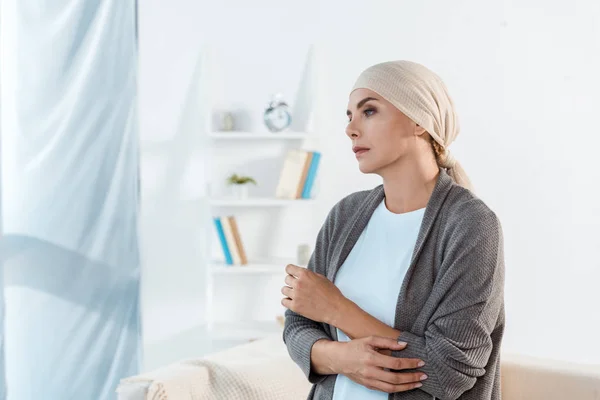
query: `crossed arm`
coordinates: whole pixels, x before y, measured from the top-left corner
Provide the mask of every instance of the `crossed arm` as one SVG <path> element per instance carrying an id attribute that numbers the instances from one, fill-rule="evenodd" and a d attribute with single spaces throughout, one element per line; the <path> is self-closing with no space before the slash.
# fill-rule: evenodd
<path id="1" fill-rule="evenodd" d="M 281 291 L 287 297 L 282 300 L 282 304 L 287 308 L 312 320 L 329 324 L 341 330 L 351 339 L 358 339 L 370 336 L 378 336 L 396 339 L 400 336 L 401 332 L 387 325 L 358 307 L 355 303 L 344 297 L 337 287 L 325 277 L 303 268 L 293 265 L 287 265 L 286 270 L 287 276 L 285 280 L 286 286 Z"/>
<path id="2" fill-rule="evenodd" d="M 294 349 L 294 341 L 300 342 L 307 351 L 291 351 L 292 357 L 304 371 L 311 383 L 318 383 L 328 375 L 341 374 L 370 389 L 391 393 L 412 390 L 422 386 L 421 381 L 427 379 L 427 375 L 415 369 L 423 366 L 422 360 L 417 358 L 396 358 L 391 356 L 393 350 L 402 350 L 407 346 L 396 341 L 401 332 L 393 329 L 367 313 L 341 294 L 337 287 L 324 276 L 293 265 L 288 265 L 286 269 L 288 276 L 282 292 L 286 297 L 281 302 L 289 309 L 286 313 L 286 331 L 283 338 Z M 344 331 L 353 340 L 343 343 L 331 340 L 318 322 L 324 322 Z M 388 370 L 408 370 L 414 370 L 409 372 L 392 372 Z"/>
<path id="3" fill-rule="evenodd" d="M 421 389 L 440 399 L 456 399 L 474 386 L 478 378 L 486 373 L 486 366 L 493 348 L 491 336 L 495 328 L 495 318 L 502 310 L 503 266 L 501 259 L 501 237 L 493 230 L 482 230 L 474 223 L 472 229 L 455 238 L 465 244 L 447 256 L 447 268 L 452 271 L 452 280 L 445 283 L 449 288 L 442 301 L 437 307 L 424 335 L 420 336 L 410 332 L 401 332 L 381 322 L 344 297 L 334 284 L 324 276 L 309 269 L 292 266 L 287 267 L 286 287 L 282 288 L 282 292 L 286 297 L 281 302 L 287 309 L 284 337 L 294 361 L 301 366 L 311 382 L 315 383 L 325 378 L 317 374 L 340 373 L 333 371 L 327 372 L 327 357 L 319 361 L 320 349 L 335 346 L 322 323 L 328 324 L 341 330 L 353 339 L 375 336 L 406 342 L 407 346 L 404 350 L 392 349 L 391 356 L 398 358 L 411 358 L 424 360 L 425 366 L 420 370 L 428 376 Z M 325 367 L 320 370 L 322 360 Z"/>

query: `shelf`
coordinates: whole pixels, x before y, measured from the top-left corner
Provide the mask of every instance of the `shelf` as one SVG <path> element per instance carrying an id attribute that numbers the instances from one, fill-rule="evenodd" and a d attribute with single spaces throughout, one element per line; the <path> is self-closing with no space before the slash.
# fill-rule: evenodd
<path id="1" fill-rule="evenodd" d="M 212 329 L 208 331 L 211 338 L 217 340 L 250 340 L 263 338 L 271 335 L 283 333 L 283 328 L 278 321 L 240 321 L 238 322 L 214 322 Z"/>
<path id="2" fill-rule="evenodd" d="M 313 136 L 312 134 L 303 132 L 288 132 L 266 133 L 258 133 L 246 132 L 233 131 L 229 132 L 212 132 L 208 134 L 211 139 L 225 139 L 223 140 L 232 139 L 255 140 L 296 140 L 308 138 Z"/>
<path id="3" fill-rule="evenodd" d="M 285 266 L 291 262 L 283 260 L 281 262 L 275 261 L 260 263 L 250 263 L 246 265 L 228 265 L 224 263 L 212 263 L 210 266 L 212 275 L 234 275 L 257 274 L 285 274 Z"/>
<path id="4" fill-rule="evenodd" d="M 312 199 L 294 199 L 296 200 L 281 199 L 269 197 L 250 197 L 246 199 L 226 198 L 215 198 L 209 199 L 210 206 L 233 207 L 275 207 L 291 205 L 306 204 L 310 204 L 315 201 Z"/>
<path id="5" fill-rule="evenodd" d="M 262 185 L 268 180 L 275 184 L 289 150 L 321 151 L 323 126 L 316 112 L 326 93 L 321 93 L 324 85 L 318 85 L 322 69 L 317 52 L 312 47 L 304 63 L 295 97 L 289 99 L 294 106 L 294 116 L 289 128 L 282 132 L 271 132 L 260 122 L 261 112 L 255 115 L 239 115 L 247 122 L 257 122 L 251 126 L 236 124 L 234 131 L 221 131 L 221 125 L 215 124 L 215 116 L 228 108 L 240 106 L 247 110 L 261 110 L 262 106 L 248 99 L 247 104 L 240 104 L 237 99 L 223 97 L 224 92 L 219 81 L 224 71 L 234 71 L 213 62 L 212 49 L 201 54 L 197 81 L 203 100 L 199 110 L 198 127 L 190 132 L 191 140 L 181 141 L 169 154 L 174 157 L 186 155 L 194 156 L 194 167 L 202 172 L 204 187 L 194 191 L 185 199 L 204 221 L 201 225 L 206 230 L 203 235 L 202 255 L 209 258 L 199 261 L 204 277 L 205 308 L 207 341 L 221 346 L 238 341 L 242 342 L 274 335 L 282 336 L 283 328 L 272 314 L 284 313 L 279 303 L 281 296 L 276 289 L 283 284 L 286 264 L 297 264 L 295 253 L 281 251 L 287 258 L 269 257 L 274 246 L 268 246 L 275 238 L 291 235 L 290 239 L 277 246 L 283 249 L 285 243 L 293 245 L 296 227 L 289 224 L 288 219 L 312 226 L 311 213 L 320 200 L 318 194 L 308 199 L 276 199 L 276 191 Z M 239 230 L 250 261 L 248 265 L 227 265 L 222 261 L 223 255 L 221 242 L 209 217 L 236 215 L 240 213 Z M 234 172 L 256 175 L 261 184 L 257 191 L 250 190 L 250 197 L 241 198 L 229 191 L 224 178 Z M 233 302 L 241 305 L 243 312 L 227 315 Z M 280 221 L 285 229 L 270 229 L 270 225 Z M 321 180 L 318 176 L 314 184 L 317 192 Z M 203 151 L 187 152 L 187 146 Z M 160 150 L 165 146 L 159 143 L 152 146 Z M 195 179 L 195 170 L 188 175 Z"/>

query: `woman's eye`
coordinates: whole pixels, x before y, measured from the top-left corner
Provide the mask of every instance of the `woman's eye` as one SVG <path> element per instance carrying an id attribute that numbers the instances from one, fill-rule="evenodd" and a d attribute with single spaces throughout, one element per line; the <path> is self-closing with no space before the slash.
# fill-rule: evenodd
<path id="1" fill-rule="evenodd" d="M 365 109 L 363 112 L 366 117 L 369 117 L 373 115 L 376 111 L 375 109 Z"/>

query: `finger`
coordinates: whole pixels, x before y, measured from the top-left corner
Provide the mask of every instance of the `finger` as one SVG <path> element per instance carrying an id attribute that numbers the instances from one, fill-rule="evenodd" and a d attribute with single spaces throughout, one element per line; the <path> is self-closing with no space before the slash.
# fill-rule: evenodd
<path id="1" fill-rule="evenodd" d="M 402 384 L 396 385 L 381 381 L 377 380 L 369 380 L 365 386 L 370 389 L 374 390 L 378 390 L 387 393 L 394 393 L 407 391 L 415 389 L 421 387 L 423 383 L 416 383 Z"/>
<path id="2" fill-rule="evenodd" d="M 403 342 L 400 343 L 395 339 L 384 337 L 374 336 L 368 337 L 368 343 L 374 347 L 378 349 L 402 350 L 408 345 Z"/>
<path id="3" fill-rule="evenodd" d="M 419 382 L 417 383 L 410 383 L 406 384 L 394 385 L 394 392 L 392 393 L 403 392 L 413 390 L 421 387 L 424 385 L 423 384 Z"/>
<path id="4" fill-rule="evenodd" d="M 425 364 L 422 360 L 414 358 L 402 358 L 384 355 L 377 352 L 374 352 L 373 358 L 372 358 L 374 365 L 379 367 L 386 368 L 393 370 L 416 369 L 421 367 Z"/>
<path id="5" fill-rule="evenodd" d="M 392 354 L 392 350 L 386 349 L 377 349 L 378 352 L 384 355 L 391 356 Z"/>
<path id="6" fill-rule="evenodd" d="M 293 276 L 288 274 L 289 275 L 286 275 L 285 281 L 286 285 L 287 285 L 293 288 L 295 283 L 297 279 Z"/>
<path id="7" fill-rule="evenodd" d="M 293 292 L 292 288 L 291 288 L 287 286 L 283 286 L 285 287 L 282 287 L 281 292 L 282 294 L 291 299 L 293 299 Z"/>
<path id="8" fill-rule="evenodd" d="M 379 380 L 390 384 L 397 385 L 412 383 L 417 383 L 427 379 L 427 375 L 421 372 L 400 373 L 387 371 L 380 369 L 373 373 L 373 379 Z"/>
<path id="9" fill-rule="evenodd" d="M 305 269 L 306 268 L 299 267 L 295 265 L 291 264 L 288 264 L 285 269 L 286 273 L 295 277 L 297 277 L 301 275 Z"/>
<path id="10" fill-rule="evenodd" d="M 291 310 L 292 304 L 292 300 L 289 298 L 284 298 L 281 300 L 281 304 L 286 308 Z"/>

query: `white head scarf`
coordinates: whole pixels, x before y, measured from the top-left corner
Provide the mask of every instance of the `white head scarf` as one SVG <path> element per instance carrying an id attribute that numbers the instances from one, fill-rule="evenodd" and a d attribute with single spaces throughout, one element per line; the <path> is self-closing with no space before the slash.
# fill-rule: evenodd
<path id="1" fill-rule="evenodd" d="M 442 148 L 442 153 L 438 159 L 438 164 L 441 168 L 445 168 L 455 181 L 460 185 L 471 189 L 471 183 L 461 166 L 452 155 L 448 148 L 458 135 L 460 128 L 453 102 L 444 83 L 439 76 L 420 64 L 413 62 L 400 60 L 381 63 L 372 66 L 363 71 L 357 80 L 352 90 L 363 88 L 374 91 L 397 108 L 417 124 L 425 129 L 430 135 Z"/>

